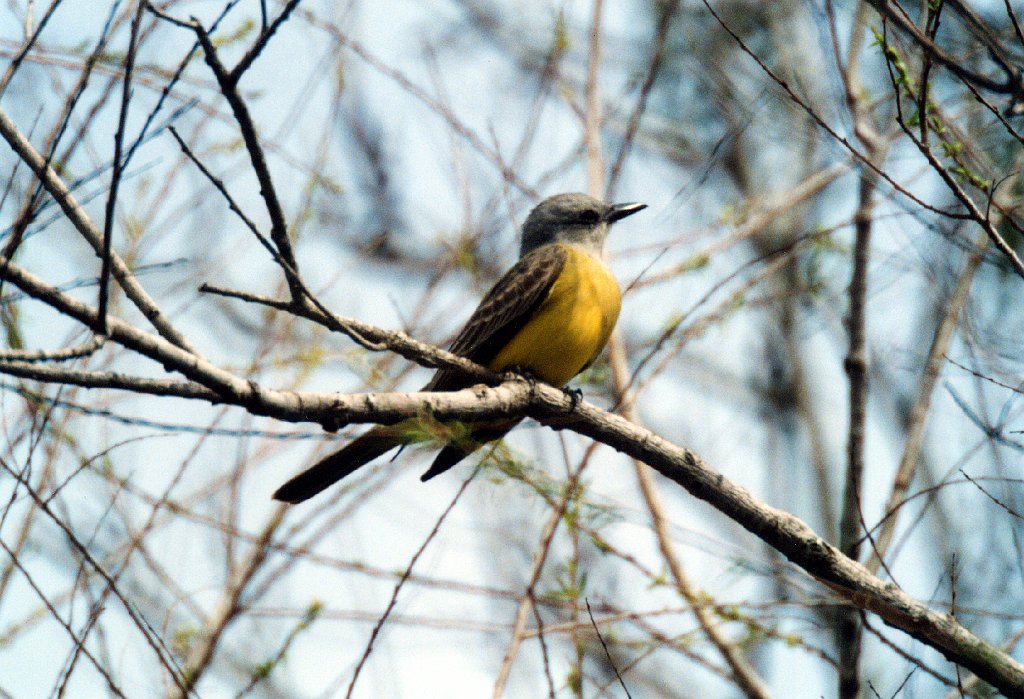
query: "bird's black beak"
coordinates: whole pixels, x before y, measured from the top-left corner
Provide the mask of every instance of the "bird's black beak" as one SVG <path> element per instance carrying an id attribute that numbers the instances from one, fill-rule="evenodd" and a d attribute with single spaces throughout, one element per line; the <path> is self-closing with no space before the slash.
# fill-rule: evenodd
<path id="1" fill-rule="evenodd" d="M 620 204 L 611 205 L 604 216 L 604 220 L 609 223 L 612 223 L 645 209 L 648 205 L 641 203 L 624 203 Z"/>

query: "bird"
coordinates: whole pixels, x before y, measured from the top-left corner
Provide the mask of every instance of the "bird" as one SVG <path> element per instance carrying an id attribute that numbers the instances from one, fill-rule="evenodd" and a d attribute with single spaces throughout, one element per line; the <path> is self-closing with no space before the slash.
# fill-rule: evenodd
<path id="1" fill-rule="evenodd" d="M 647 208 L 643 203 L 609 204 L 583 193 L 564 193 L 545 198 L 530 211 L 522 227 L 519 260 L 489 290 L 450 346 L 449 352 L 471 360 L 496 373 L 512 370 L 560 388 L 592 364 L 604 348 L 617 321 L 621 304 L 621 293 L 616 279 L 604 260 L 604 244 L 612 224 Z M 408 426 L 380 424 L 283 484 L 272 496 L 277 500 L 294 504 L 309 499 L 372 460 L 413 441 Z M 522 418 L 482 424 L 469 424 L 461 437 L 452 436 L 420 479 L 426 481 L 448 470 L 484 444 L 502 437 Z M 439 369 L 422 391 L 456 391 L 476 382 L 453 369 Z"/>

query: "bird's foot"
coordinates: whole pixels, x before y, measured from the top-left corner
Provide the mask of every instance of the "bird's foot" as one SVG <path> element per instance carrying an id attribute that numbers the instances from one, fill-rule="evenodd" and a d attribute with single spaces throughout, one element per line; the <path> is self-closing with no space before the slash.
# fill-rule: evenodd
<path id="1" fill-rule="evenodd" d="M 583 391 L 579 388 L 563 387 L 563 391 L 570 400 L 570 406 L 568 412 L 571 413 L 575 411 L 583 397 Z"/>

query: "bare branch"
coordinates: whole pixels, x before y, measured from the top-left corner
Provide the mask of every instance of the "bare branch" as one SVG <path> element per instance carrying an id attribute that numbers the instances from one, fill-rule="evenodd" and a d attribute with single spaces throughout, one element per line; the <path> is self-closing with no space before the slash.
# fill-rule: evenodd
<path id="1" fill-rule="evenodd" d="M 231 71 L 230 76 L 232 82 L 237 83 L 264 49 L 278 28 L 286 22 L 301 0 L 289 0 L 275 20 L 268 26 L 266 25 L 265 4 L 261 8 L 263 12 L 263 26 L 258 41 L 247 51 L 245 55 Z"/>
<path id="2" fill-rule="evenodd" d="M 65 361 L 89 356 L 104 346 L 107 336 L 95 335 L 86 342 L 76 346 L 54 350 L 20 351 L 13 350 L 7 351 L 0 351 L 0 362 L 48 362 Z"/>
<path id="3" fill-rule="evenodd" d="M 101 270 L 99 278 L 98 318 L 97 333 L 103 336 L 107 335 L 106 320 L 108 308 L 113 229 L 116 212 L 117 197 L 123 173 L 122 153 L 131 93 L 132 76 L 138 44 L 139 28 L 146 4 L 141 0 L 137 0 L 137 7 L 131 24 L 129 45 L 124 67 L 121 102 L 117 128 L 114 138 L 114 150 L 111 181 L 106 203 L 101 255 Z"/>
<path id="4" fill-rule="evenodd" d="M 982 238 L 977 244 L 975 251 L 971 254 L 958 278 L 956 287 L 945 306 L 945 312 L 933 335 L 914 403 L 910 411 L 904 447 L 884 511 L 887 516 L 882 520 L 881 528 L 875 536 L 875 546 L 867 563 L 869 571 L 876 572 L 892 541 L 898 521 L 898 511 L 914 478 L 921 455 L 926 424 L 939 374 L 965 307 L 974 278 L 988 246 L 988 238 Z"/>
<path id="5" fill-rule="evenodd" d="M 298 267 L 288 234 L 287 224 L 256 128 L 246 104 L 238 90 L 238 83 L 241 73 L 229 72 L 219 59 L 217 50 L 207 32 L 196 19 L 188 24 L 194 31 L 203 50 L 204 59 L 216 78 L 223 96 L 227 101 L 236 120 L 253 168 L 260 185 L 260 193 L 264 201 L 271 223 L 271 237 L 281 257 L 297 275 L 286 275 L 294 301 L 303 298 L 302 290 L 297 284 Z M 282 15 L 282 20 L 288 16 L 295 2 Z"/>
<path id="6" fill-rule="evenodd" d="M 63 181 L 20 132 L 4 111 L 0 108 L 0 134 L 23 161 L 30 167 L 79 232 L 93 248 L 100 257 L 103 253 L 103 234 L 93 223 Z M 126 294 L 157 330 L 160 334 L 179 348 L 199 358 L 198 353 L 188 340 L 170 324 L 162 312 L 141 286 L 125 263 L 116 252 L 110 251 L 110 262 L 113 275 Z M 6 276 L 8 271 L 5 267 L 0 269 Z"/>
<path id="7" fill-rule="evenodd" d="M 1001 82 L 967 69 L 963 60 L 950 55 L 935 43 L 933 37 L 919 27 L 913 21 L 899 5 L 891 0 L 868 0 L 870 5 L 912 39 L 930 56 L 959 77 L 981 88 L 1008 95 L 1017 100 L 1024 96 L 1024 84 L 1020 66 L 1011 66 L 1001 58 L 1007 51 L 993 41 L 989 43 L 990 54 L 1000 65 L 1005 75 L 1005 79 Z M 972 15 L 969 7 L 955 0 L 947 0 L 950 5 L 971 19 Z"/>
<path id="8" fill-rule="evenodd" d="M 395 586 L 387 606 L 375 625 L 362 655 L 357 665 L 346 693 L 346 699 L 351 698 L 360 673 L 373 649 L 374 643 L 384 625 L 388 620 L 397 602 L 398 596 L 406 583 L 409 579 L 417 562 L 429 545 L 437 535 L 443 523 L 459 501 L 469 485 L 475 478 L 478 471 L 474 470 L 464 481 L 447 507 L 438 518 L 433 528 L 413 556 Z"/>

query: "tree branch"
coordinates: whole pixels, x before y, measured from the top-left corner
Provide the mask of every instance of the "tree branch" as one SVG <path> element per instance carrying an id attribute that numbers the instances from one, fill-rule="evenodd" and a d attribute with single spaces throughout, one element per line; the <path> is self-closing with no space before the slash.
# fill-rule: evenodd
<path id="1" fill-rule="evenodd" d="M 103 233 L 95 225 L 71 193 L 68 187 L 41 155 L 21 133 L 0 107 L 0 134 L 22 161 L 26 163 L 61 207 L 68 219 L 100 257 L 103 253 Z M 129 298 L 163 337 L 181 349 L 199 358 L 198 352 L 184 336 L 174 328 L 153 300 L 138 282 L 131 271 L 118 254 L 111 250 L 110 257 L 111 272 Z M 0 273 L 7 274 L 6 265 Z M 95 327 L 94 321 L 86 324 Z"/>
<path id="2" fill-rule="evenodd" d="M 950 660 L 966 667 L 1010 696 L 1024 696 L 1024 666 L 973 634 L 950 617 L 933 611 L 891 584 L 883 582 L 816 534 L 799 518 L 764 504 L 744 489 L 706 466 L 697 454 L 677 446 L 619 416 L 613 415 L 584 402 L 574 407 L 565 392 L 537 382 L 517 380 L 494 387 L 478 386 L 453 393 L 317 394 L 270 390 L 237 378 L 161 339 L 140 331 L 118 319 L 110 319 L 111 339 L 160 362 L 212 390 L 201 398 L 239 405 L 253 413 L 283 420 L 344 424 L 355 422 L 393 423 L 427 414 L 440 421 L 461 420 L 479 421 L 527 415 L 555 429 L 570 429 L 608 445 L 647 464 L 746 528 L 818 579 L 862 608 L 873 611 L 889 624 L 934 647 Z M 88 325 L 93 310 L 51 289 L 38 290 L 39 281 L 14 264 L 7 265 L 8 278 L 21 289 Z M 1 367 L 41 369 L 37 366 L 7 363 Z"/>
<path id="3" fill-rule="evenodd" d="M 880 15 L 890 21 L 915 42 L 933 59 L 965 81 L 984 89 L 994 92 L 1008 94 L 1016 100 L 1024 99 L 1024 81 L 1020 67 L 1012 67 L 1002 58 L 1002 54 L 1007 53 L 1002 47 L 990 42 L 988 46 L 990 53 L 1005 73 L 1005 80 L 1001 82 L 967 69 L 963 59 L 950 55 L 937 45 L 928 34 L 915 24 L 905 12 L 890 0 L 866 0 Z M 966 16 L 969 22 L 973 19 L 970 15 L 965 15 L 965 8 L 961 3 L 950 0 L 949 4 L 959 13 Z"/>

